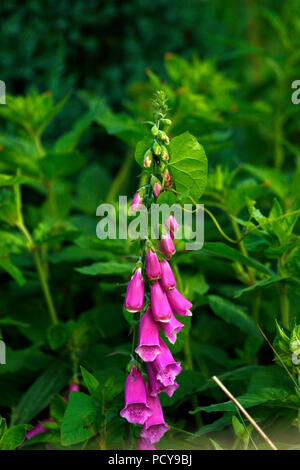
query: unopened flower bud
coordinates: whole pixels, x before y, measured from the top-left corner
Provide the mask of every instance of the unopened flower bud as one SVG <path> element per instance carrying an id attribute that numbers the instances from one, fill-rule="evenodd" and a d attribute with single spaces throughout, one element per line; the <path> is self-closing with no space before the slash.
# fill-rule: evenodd
<path id="1" fill-rule="evenodd" d="M 171 179 L 170 174 L 167 168 L 166 168 L 164 172 L 164 176 L 163 176 L 165 183 L 167 183 L 171 181 Z"/>
<path id="2" fill-rule="evenodd" d="M 155 125 L 153 125 L 152 129 L 151 127 L 151 132 L 153 136 L 157 136 L 157 135 L 159 131 L 157 126 Z"/>
<path id="3" fill-rule="evenodd" d="M 148 149 L 145 154 L 144 157 L 144 166 L 145 168 L 149 168 L 151 166 L 152 162 L 152 153 L 150 149 Z"/>
<path id="4" fill-rule="evenodd" d="M 169 155 L 167 150 L 165 146 L 161 146 L 161 159 L 164 161 L 168 161 L 169 159 Z"/>
<path id="5" fill-rule="evenodd" d="M 155 155 L 160 155 L 161 153 L 161 148 L 159 144 L 155 141 L 153 145 L 153 151 Z"/>
<path id="6" fill-rule="evenodd" d="M 166 118 L 161 120 L 162 124 L 168 126 L 172 124 L 172 121 L 170 119 Z"/>
<path id="7" fill-rule="evenodd" d="M 156 198 L 158 197 L 161 191 L 161 182 L 154 176 L 152 176 L 151 181 L 151 185 Z"/>

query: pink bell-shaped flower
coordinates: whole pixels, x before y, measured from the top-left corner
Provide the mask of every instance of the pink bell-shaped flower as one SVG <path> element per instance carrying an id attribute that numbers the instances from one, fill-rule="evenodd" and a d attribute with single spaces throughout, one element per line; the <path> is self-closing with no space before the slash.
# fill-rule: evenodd
<path id="1" fill-rule="evenodd" d="M 164 290 L 166 291 L 170 289 L 174 289 L 176 286 L 176 281 L 173 273 L 171 268 L 169 264 L 166 260 L 162 260 L 160 263 L 161 273 L 161 284 Z"/>
<path id="2" fill-rule="evenodd" d="M 130 423 L 143 425 L 147 419 L 152 413 L 152 409 L 148 406 L 147 402 L 146 387 L 142 376 L 135 367 L 133 367 L 125 382 L 125 406 L 120 413 L 121 416 L 126 419 Z"/>
<path id="3" fill-rule="evenodd" d="M 151 309 L 153 317 L 155 321 L 163 322 L 167 322 L 170 320 L 172 312 L 166 295 L 162 288 L 157 280 L 151 287 Z"/>
<path id="4" fill-rule="evenodd" d="M 178 321 L 172 312 L 171 318 L 169 322 L 167 323 L 160 323 L 160 326 L 166 336 L 173 345 L 176 341 L 176 337 L 177 335 L 181 330 L 184 326 L 181 322 Z"/>
<path id="5" fill-rule="evenodd" d="M 181 362 L 175 362 L 173 357 L 169 349 L 162 339 L 160 338 L 159 344 L 160 344 L 161 351 L 160 355 L 156 357 L 156 358 L 153 362 L 153 366 L 156 372 L 156 377 L 164 386 L 168 386 L 173 384 L 176 376 L 180 373 L 182 369 L 180 363 Z"/>
<path id="6" fill-rule="evenodd" d="M 160 352 L 159 337 L 159 333 L 158 324 L 153 320 L 152 315 L 150 309 L 147 309 L 141 319 L 139 329 L 139 342 L 138 346 L 135 351 L 139 355 L 143 361 L 148 362 L 153 361 L 157 356 Z"/>
<path id="7" fill-rule="evenodd" d="M 147 252 L 145 258 L 146 273 L 149 280 L 156 280 L 160 278 L 161 274 L 161 267 L 156 253 L 150 248 Z"/>
<path id="8" fill-rule="evenodd" d="M 156 447 L 152 444 L 151 443 L 148 439 L 140 438 L 140 440 L 138 442 L 138 449 L 141 450 L 156 450 Z"/>
<path id="9" fill-rule="evenodd" d="M 169 397 L 173 397 L 172 396 L 175 391 L 179 386 L 176 382 L 172 383 L 171 385 L 165 386 L 156 377 L 157 373 L 156 369 L 154 367 L 153 362 L 149 362 L 148 364 L 147 362 L 147 369 L 149 384 L 150 387 L 149 390 L 151 396 L 155 396 L 159 393 L 165 392 Z"/>
<path id="10" fill-rule="evenodd" d="M 129 209 L 129 214 L 133 214 L 137 211 L 142 210 L 144 207 L 143 202 L 143 198 L 140 193 L 141 192 L 137 192 L 134 196 L 130 204 Z"/>
<path id="11" fill-rule="evenodd" d="M 149 407 L 153 410 L 152 415 L 147 419 L 141 432 L 141 437 L 148 440 L 152 444 L 159 442 L 162 437 L 170 428 L 166 423 L 164 419 L 162 408 L 158 396 L 152 397 L 148 392 L 147 398 Z"/>
<path id="12" fill-rule="evenodd" d="M 125 302 L 125 308 L 128 312 L 132 312 L 132 313 L 141 311 L 143 306 L 144 300 L 144 280 L 142 274 L 141 268 L 138 268 L 133 275 L 131 279 L 128 284 L 126 293 Z"/>
<path id="13" fill-rule="evenodd" d="M 170 306 L 174 312 L 180 315 L 187 316 L 192 316 L 192 314 L 190 310 L 192 307 L 192 303 L 190 302 L 175 288 L 176 289 L 166 291 Z"/>

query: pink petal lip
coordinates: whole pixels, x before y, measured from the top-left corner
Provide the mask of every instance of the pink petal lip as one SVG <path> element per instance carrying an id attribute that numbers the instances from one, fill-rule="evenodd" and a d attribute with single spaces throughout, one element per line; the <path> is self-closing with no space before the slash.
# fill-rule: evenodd
<path id="1" fill-rule="evenodd" d="M 151 444 L 153 444 L 159 442 L 160 440 L 166 432 L 170 429 L 168 425 L 164 423 L 160 424 L 158 424 L 152 425 L 146 429 L 145 426 L 141 432 L 141 437 L 142 437 L 149 440 Z"/>
<path id="2" fill-rule="evenodd" d="M 156 345 L 144 345 L 142 346 L 138 346 L 135 351 L 141 358 L 144 362 L 152 362 L 160 353 L 160 347 Z"/>
<path id="3" fill-rule="evenodd" d="M 164 386 L 168 386 L 173 384 L 176 376 L 182 371 L 181 364 L 180 362 L 175 362 L 168 365 L 157 373 L 157 378 Z"/>
<path id="4" fill-rule="evenodd" d="M 132 403 L 128 405 L 120 412 L 120 415 L 124 418 L 126 418 L 129 423 L 134 424 L 139 424 L 143 425 L 149 416 L 151 416 L 152 412 L 152 411 L 148 406 L 143 403 Z"/>

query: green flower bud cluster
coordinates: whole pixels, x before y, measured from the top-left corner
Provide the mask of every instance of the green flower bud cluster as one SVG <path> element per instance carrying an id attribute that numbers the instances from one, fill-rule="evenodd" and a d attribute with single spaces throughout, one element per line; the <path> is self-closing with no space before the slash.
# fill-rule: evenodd
<path id="1" fill-rule="evenodd" d="M 295 375 L 300 382 L 300 325 L 295 325 L 290 335 L 289 335 L 277 324 L 278 335 L 275 341 L 274 347 L 278 355 L 275 359 L 278 364 L 282 366 L 284 364 L 291 372 L 294 376 Z"/>
<path id="2" fill-rule="evenodd" d="M 170 143 L 170 139 L 166 132 L 166 127 L 171 125 L 172 121 L 166 117 L 168 110 L 166 93 L 161 90 L 155 93 L 154 98 L 152 104 L 154 112 L 153 119 L 154 117 L 154 122 L 149 122 L 151 125 L 151 132 L 154 139 L 151 148 L 146 151 L 144 158 L 144 168 L 150 168 L 153 162 L 155 162 L 157 166 L 161 166 L 166 163 L 169 159 L 169 153 L 167 147 Z"/>

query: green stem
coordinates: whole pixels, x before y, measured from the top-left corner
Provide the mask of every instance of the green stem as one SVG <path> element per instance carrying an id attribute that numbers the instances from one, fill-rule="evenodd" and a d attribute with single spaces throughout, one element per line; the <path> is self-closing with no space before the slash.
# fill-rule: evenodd
<path id="1" fill-rule="evenodd" d="M 20 221 L 17 225 L 20 230 L 23 234 L 28 243 L 28 248 L 33 254 L 39 278 L 46 302 L 50 316 L 51 320 L 53 324 L 57 324 L 58 320 L 56 312 L 50 291 L 50 289 L 47 281 L 47 277 L 42 263 L 36 247 L 30 234 L 23 222 L 24 221 Z"/>
<path id="2" fill-rule="evenodd" d="M 289 299 L 287 293 L 287 286 L 284 284 L 279 287 L 280 291 L 280 300 L 281 308 L 282 322 L 284 327 L 289 330 L 290 325 L 289 324 L 289 316 L 290 308 Z"/>

